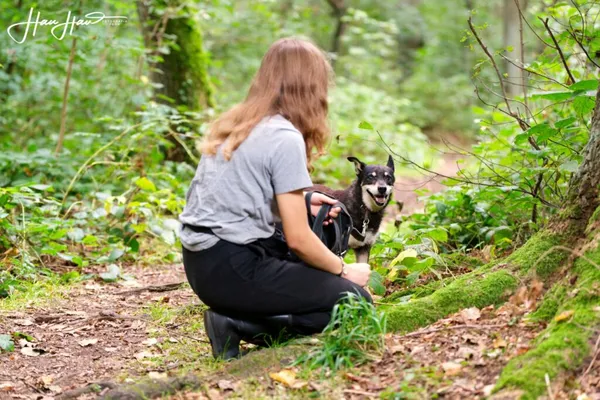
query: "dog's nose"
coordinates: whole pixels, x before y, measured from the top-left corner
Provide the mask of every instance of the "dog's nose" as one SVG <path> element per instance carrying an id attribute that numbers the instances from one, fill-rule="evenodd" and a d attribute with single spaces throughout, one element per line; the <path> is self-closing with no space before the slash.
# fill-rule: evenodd
<path id="1" fill-rule="evenodd" d="M 380 187 L 382 186 L 378 187 L 378 190 L 379 194 L 386 194 L 387 190 L 387 188 L 385 187 Z"/>

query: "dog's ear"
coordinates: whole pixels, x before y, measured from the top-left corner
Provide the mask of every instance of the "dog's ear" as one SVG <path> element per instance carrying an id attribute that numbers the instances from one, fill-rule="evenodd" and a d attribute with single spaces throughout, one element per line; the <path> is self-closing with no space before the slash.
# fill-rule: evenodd
<path id="1" fill-rule="evenodd" d="M 394 162 L 394 161 L 391 155 L 390 154 L 387 163 L 387 167 L 391 169 L 393 171 L 395 171 Z"/>
<path id="2" fill-rule="evenodd" d="M 355 171 L 357 175 L 360 175 L 366 166 L 366 164 L 362 162 L 358 159 L 355 157 L 348 157 L 347 159 L 355 164 Z"/>

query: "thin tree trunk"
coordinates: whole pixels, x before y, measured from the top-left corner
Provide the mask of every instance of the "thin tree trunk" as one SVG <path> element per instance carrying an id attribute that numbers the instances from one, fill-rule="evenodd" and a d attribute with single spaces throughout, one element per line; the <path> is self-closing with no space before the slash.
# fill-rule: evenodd
<path id="1" fill-rule="evenodd" d="M 347 26 L 346 22 L 342 20 L 347 11 L 347 7 L 344 0 L 327 0 L 333 10 L 334 15 L 336 19 L 336 27 L 332 41 L 331 48 L 331 52 L 335 54 L 335 57 L 332 61 L 332 65 L 335 66 L 335 60 L 339 57 L 341 50 L 341 41 Z"/>
<path id="2" fill-rule="evenodd" d="M 214 105 L 212 88 L 209 81 L 207 69 L 208 61 L 208 56 L 203 47 L 201 27 L 192 14 L 186 0 L 138 0 L 137 5 L 139 18 L 141 23 L 145 46 L 153 51 L 153 55 L 159 55 L 160 61 L 150 63 L 152 81 L 159 84 L 154 93 L 155 101 L 193 111 L 198 111 Z M 174 145 L 173 149 L 167 152 L 167 159 L 175 161 L 184 161 L 189 159 L 181 138 L 174 138 L 170 133 L 168 138 Z M 170 46 L 167 54 L 157 52 L 168 43 L 169 37 L 175 37 L 174 44 Z M 164 14 L 160 15 L 155 11 L 159 9 L 164 10 Z"/>
<path id="3" fill-rule="evenodd" d="M 503 12 L 504 28 L 504 33 L 503 48 L 512 48 L 512 53 L 511 51 L 506 56 L 516 61 L 517 65 L 521 64 L 523 59 L 522 48 L 520 44 L 520 36 L 519 32 L 520 16 L 519 9 L 514 0 L 504 0 Z M 511 63 L 505 62 L 505 70 L 507 74 L 507 85 L 508 96 L 511 97 L 521 94 L 520 86 L 522 81 L 523 70 L 519 68 Z M 521 9 L 524 10 L 525 6 L 521 3 Z"/>
<path id="4" fill-rule="evenodd" d="M 59 136 L 55 150 L 55 154 L 59 154 L 62 150 L 63 146 L 65 133 L 66 129 L 66 116 L 67 110 L 69 89 L 72 72 L 72 68 L 74 61 L 76 49 L 77 37 L 73 38 L 68 64 L 67 69 L 67 73 L 64 87 L 62 104 Z"/>

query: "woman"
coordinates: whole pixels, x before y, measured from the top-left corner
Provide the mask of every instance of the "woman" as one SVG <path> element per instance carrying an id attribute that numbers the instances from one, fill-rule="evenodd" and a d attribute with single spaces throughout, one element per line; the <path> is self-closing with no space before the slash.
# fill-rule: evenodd
<path id="1" fill-rule="evenodd" d="M 329 321 L 332 308 L 349 291 L 371 300 L 364 288 L 371 272 L 368 264 L 346 264 L 326 247 L 310 229 L 307 223 L 303 189 L 313 186 L 308 171 L 315 155 L 313 150 L 322 153 L 328 137 L 327 114 L 328 109 L 327 94 L 331 68 L 323 53 L 312 43 L 298 39 L 283 39 L 274 43 L 265 55 L 245 100 L 218 118 L 211 127 L 203 147 L 203 155 L 187 195 L 187 204 L 179 219 L 182 223 L 181 238 L 186 275 L 193 290 L 210 309 L 204 313 L 205 328 L 211 343 L 214 356 L 227 359 L 239 356 L 239 340 L 260 344 L 260 335 L 276 335 L 283 329 L 294 334 L 310 334 L 322 331 Z M 334 204 L 335 200 L 323 195 L 316 195 L 312 197 L 311 212 L 315 214 L 323 203 Z M 303 262 L 285 260 L 289 250 L 293 251 Z M 273 225 L 280 220 L 283 226 L 284 242 Z M 338 208 L 330 216 L 337 216 Z"/>

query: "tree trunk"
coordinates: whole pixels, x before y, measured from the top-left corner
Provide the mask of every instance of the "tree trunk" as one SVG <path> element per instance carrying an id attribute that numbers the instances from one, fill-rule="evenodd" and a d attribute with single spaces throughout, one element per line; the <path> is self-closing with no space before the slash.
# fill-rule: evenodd
<path id="1" fill-rule="evenodd" d="M 521 50 L 519 27 L 520 17 L 519 10 L 514 0 L 504 0 L 503 11 L 504 32 L 503 33 L 503 48 L 512 48 L 512 51 L 507 54 L 507 57 L 511 59 L 518 65 L 522 63 L 523 57 Z M 523 78 L 523 70 L 509 62 L 505 62 L 505 68 L 507 75 L 506 83 L 507 93 L 509 97 L 513 97 L 522 93 L 521 87 Z M 524 1 L 521 1 L 521 9 L 524 9 Z"/>
<path id="2" fill-rule="evenodd" d="M 331 52 L 335 55 L 332 61 L 332 66 L 335 67 L 335 62 L 339 56 L 341 51 L 341 40 L 345 31 L 347 23 L 342 20 L 347 11 L 347 7 L 344 0 L 327 0 L 333 10 L 334 17 L 336 18 L 336 29 L 333 36 L 332 41 L 331 48 Z"/>
<path id="3" fill-rule="evenodd" d="M 159 85 L 155 89 L 154 96 L 156 101 L 165 104 L 175 106 L 184 110 L 197 111 L 214 106 L 212 90 L 207 73 L 208 56 L 203 48 L 201 28 L 187 4 L 186 0 L 138 0 L 137 5 L 139 18 L 141 23 L 145 46 L 152 51 L 153 56 L 157 56 L 155 61 L 151 61 L 151 80 Z M 183 139 L 174 137 L 171 133 L 168 138 L 175 146 L 167 152 L 167 159 L 175 161 L 183 161 L 188 159 L 186 149 L 181 143 Z M 164 50 L 165 46 L 169 47 L 166 55 Z M 169 43 L 170 37 L 174 39 Z"/>

